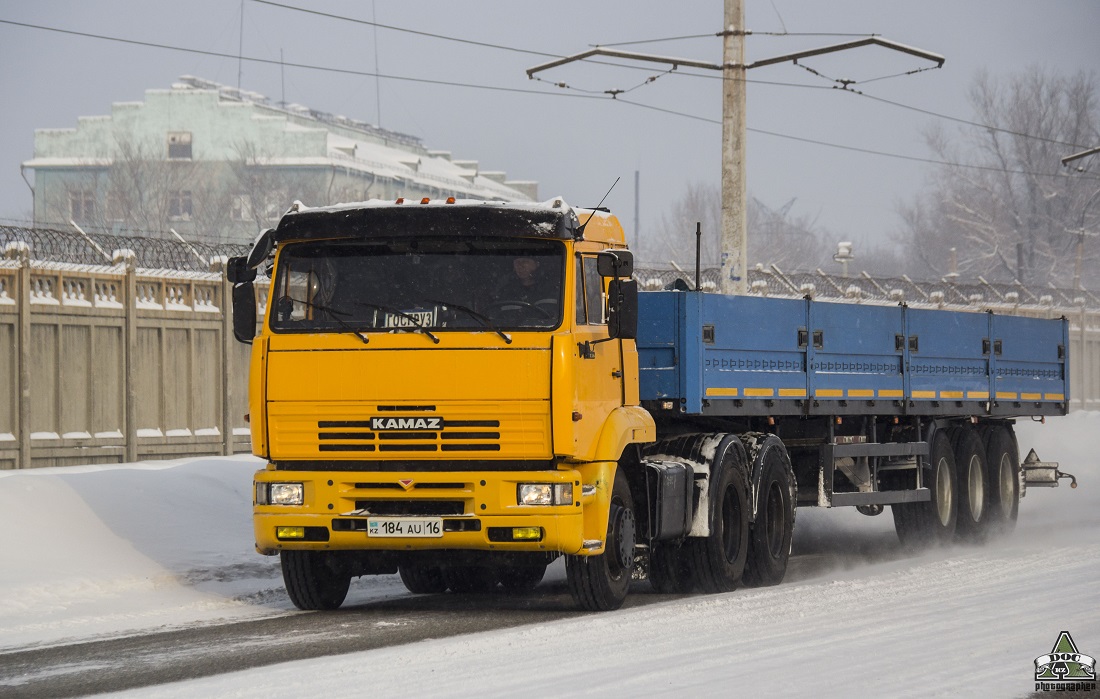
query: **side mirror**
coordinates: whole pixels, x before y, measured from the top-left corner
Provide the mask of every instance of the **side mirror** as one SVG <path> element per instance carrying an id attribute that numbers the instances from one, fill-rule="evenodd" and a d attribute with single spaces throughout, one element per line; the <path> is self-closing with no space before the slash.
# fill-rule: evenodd
<path id="1" fill-rule="evenodd" d="M 604 250 L 597 255 L 597 271 L 600 276 L 606 278 L 630 278 L 633 273 L 633 254 L 627 250 Z"/>
<path id="2" fill-rule="evenodd" d="M 229 282 L 233 284 L 239 284 L 254 281 L 257 275 L 256 269 L 247 266 L 247 258 L 243 256 L 229 258 L 226 265 L 226 275 Z"/>
<path id="3" fill-rule="evenodd" d="M 638 285 L 636 281 L 628 279 L 614 279 L 609 282 L 608 293 L 608 330 L 610 338 L 629 339 L 636 339 L 638 323 Z"/>
<path id="4" fill-rule="evenodd" d="M 251 344 L 256 333 L 256 325 L 257 311 L 254 286 L 252 281 L 234 285 L 232 293 L 233 325 L 234 336 L 237 341 L 247 344 Z"/>
<path id="5" fill-rule="evenodd" d="M 274 246 L 274 229 L 265 229 L 256 240 L 247 258 L 247 263 L 248 267 L 255 269 L 266 259 L 271 252 Z"/>

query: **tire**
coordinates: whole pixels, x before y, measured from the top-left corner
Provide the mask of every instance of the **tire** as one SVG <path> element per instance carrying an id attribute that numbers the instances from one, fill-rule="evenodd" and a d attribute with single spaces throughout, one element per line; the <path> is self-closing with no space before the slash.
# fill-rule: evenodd
<path id="1" fill-rule="evenodd" d="M 997 426 L 989 429 L 986 433 L 985 445 L 986 461 L 988 470 L 989 498 L 986 516 L 988 533 L 992 536 L 1006 535 L 1012 532 L 1016 524 L 1020 499 L 1020 465 L 1017 445 L 1010 427 Z"/>
<path id="2" fill-rule="evenodd" d="M 331 552 L 303 551 L 283 550 L 280 554 L 282 572 L 285 586 L 291 600 L 299 610 L 331 610 L 340 607 L 348 592 L 352 575 L 348 567 L 338 554 Z"/>
<path id="3" fill-rule="evenodd" d="M 710 535 L 704 538 L 689 538 L 684 546 L 689 568 L 697 590 L 708 593 L 731 592 L 740 586 L 744 573 L 749 545 L 749 521 L 750 505 L 744 457 L 740 442 L 735 440 L 723 454 L 721 463 L 712 465 L 708 500 Z"/>
<path id="4" fill-rule="evenodd" d="M 985 538 L 988 527 L 988 508 L 990 500 L 988 469 L 986 459 L 985 447 L 975 429 L 968 425 L 962 425 L 954 433 L 953 445 L 958 475 L 958 509 L 956 533 L 956 539 L 966 542 L 980 542 Z"/>
<path id="5" fill-rule="evenodd" d="M 773 586 L 781 583 L 785 575 L 791 551 L 795 516 L 794 498 L 795 480 L 789 456 L 781 440 L 773 435 L 750 437 L 746 446 L 757 486 L 756 516 L 750 530 L 749 544 L 743 583 L 749 587 Z"/>
<path id="6" fill-rule="evenodd" d="M 408 591 L 415 594 L 436 594 L 446 592 L 447 584 L 439 567 L 419 564 L 401 565 L 399 571 L 401 579 Z"/>
<path id="7" fill-rule="evenodd" d="M 514 566 L 497 569 L 497 578 L 505 591 L 512 593 L 528 592 L 534 589 L 543 579 L 546 569 L 546 565 L 536 565 L 532 566 Z"/>
<path id="8" fill-rule="evenodd" d="M 634 549 L 636 542 L 636 530 L 633 501 L 626 478 L 621 468 L 617 468 L 613 484 L 604 553 L 596 556 L 566 556 L 567 580 L 572 598 L 578 607 L 587 611 L 607 611 L 619 608 L 626 598 L 632 576 Z"/>
<path id="9" fill-rule="evenodd" d="M 442 577 L 446 584 L 447 588 L 456 593 L 484 593 L 492 591 L 496 587 L 497 581 L 496 571 L 492 568 L 485 566 L 452 566 L 442 570 Z"/>
<path id="10" fill-rule="evenodd" d="M 655 542 L 650 554 L 649 580 L 655 591 L 662 594 L 686 594 L 694 591 L 695 585 L 689 561 L 687 557 L 688 549 L 677 542 Z"/>
<path id="11" fill-rule="evenodd" d="M 896 533 L 904 547 L 916 549 L 949 542 L 955 534 L 958 513 L 956 464 L 950 441 L 946 432 L 941 430 L 934 435 L 929 456 L 929 466 L 926 470 L 925 486 L 931 491 L 931 500 L 924 502 L 907 503 L 892 505 Z"/>

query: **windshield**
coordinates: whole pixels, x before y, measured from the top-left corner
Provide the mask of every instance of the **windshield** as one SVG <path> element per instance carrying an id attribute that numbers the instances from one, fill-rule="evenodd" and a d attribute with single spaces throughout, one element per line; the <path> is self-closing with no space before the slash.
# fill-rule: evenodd
<path id="1" fill-rule="evenodd" d="M 271 295 L 273 305 L 271 328 L 277 331 L 320 331 L 361 333 L 404 330 L 419 332 L 443 331 L 553 329 L 561 323 L 565 247 L 555 240 L 505 239 L 402 238 L 386 240 L 305 242 L 286 245 L 279 256 L 279 266 Z"/>

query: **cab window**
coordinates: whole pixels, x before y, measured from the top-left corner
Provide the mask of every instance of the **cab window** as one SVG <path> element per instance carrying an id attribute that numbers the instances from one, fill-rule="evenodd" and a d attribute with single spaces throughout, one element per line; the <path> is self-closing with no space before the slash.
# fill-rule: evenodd
<path id="1" fill-rule="evenodd" d="M 606 325 L 606 298 L 604 290 L 604 281 L 598 273 L 596 256 L 592 255 L 582 255 L 577 257 L 577 302 L 576 323 L 582 325 Z"/>

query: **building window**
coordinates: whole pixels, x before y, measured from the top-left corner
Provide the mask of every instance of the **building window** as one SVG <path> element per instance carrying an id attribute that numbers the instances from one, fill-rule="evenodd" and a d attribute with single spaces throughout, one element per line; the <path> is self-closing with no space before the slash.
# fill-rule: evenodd
<path id="1" fill-rule="evenodd" d="M 251 201 L 249 195 L 240 194 L 232 196 L 231 207 L 231 219 L 235 221 L 250 221 L 254 218 L 252 212 Z"/>
<path id="2" fill-rule="evenodd" d="M 188 160 L 192 158 L 192 151 L 191 132 L 168 132 L 168 159 L 186 159 Z"/>
<path id="3" fill-rule="evenodd" d="M 70 218 L 75 221 L 89 221 L 95 218 L 95 198 L 93 190 L 70 190 L 69 195 Z"/>
<path id="4" fill-rule="evenodd" d="M 190 190 L 175 190 L 169 193 L 168 212 L 170 220 L 190 220 L 192 213 L 192 194 Z"/>

